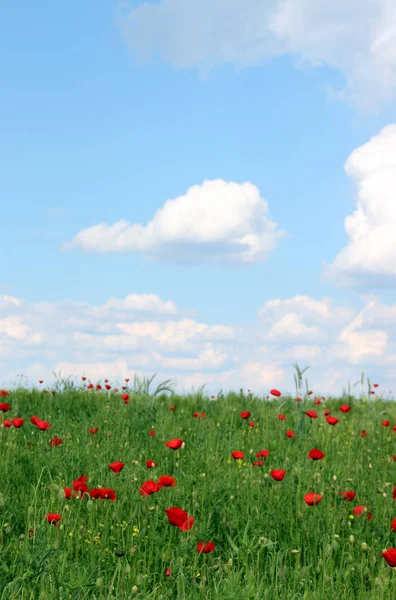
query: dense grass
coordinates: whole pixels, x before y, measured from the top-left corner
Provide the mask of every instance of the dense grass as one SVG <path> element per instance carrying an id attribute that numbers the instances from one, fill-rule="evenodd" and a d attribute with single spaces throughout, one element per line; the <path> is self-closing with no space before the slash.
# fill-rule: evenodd
<path id="1" fill-rule="evenodd" d="M 20 429 L 0 427 L 0 600 L 115 599 L 275 599 L 337 600 L 341 598 L 389 600 L 396 597 L 396 574 L 380 555 L 384 549 L 396 546 L 396 535 L 390 527 L 396 512 L 396 502 L 392 498 L 396 464 L 392 458 L 395 451 L 396 404 L 372 397 L 367 401 L 350 397 L 328 399 L 316 406 L 311 395 L 299 403 L 293 398 L 267 400 L 235 392 L 212 401 L 199 393 L 190 395 L 131 393 L 128 405 L 115 392 L 76 389 L 69 385 L 54 394 L 37 390 L 15 389 L 4 400 L 12 407 L 2 418 L 22 417 L 26 421 Z M 63 490 L 81 475 L 89 476 L 88 488 L 103 486 L 116 490 L 117 500 L 65 499 Z M 169 524 L 164 508 L 181 507 L 196 519 L 192 530 L 185 532 Z M 176 487 L 164 488 L 144 499 L 138 492 L 142 482 L 171 474 L 177 481 Z M 363 516 L 351 517 L 354 506 L 366 504 L 374 516 L 371 521 Z M 212 540 L 217 548 L 209 554 L 197 554 L 197 542 Z M 312 491 L 324 495 L 318 506 L 307 506 L 303 495 Z M 33 414 L 53 425 L 48 431 L 41 431 L 29 421 Z M 271 450 L 262 467 L 251 467 L 261 449 Z M 164 445 L 173 438 L 185 439 L 185 447 L 174 451 Z M 326 457 L 318 462 L 306 458 L 311 448 L 321 449 Z M 46 522 L 44 515 L 58 512 L 62 517 L 58 527 Z M 286 469 L 284 481 L 274 481 L 268 473 L 273 469 Z M 126 463 L 121 473 L 114 474 L 107 465 L 115 460 Z M 350 489 L 357 493 L 354 502 L 345 502 L 338 493 Z M 335 427 L 325 422 L 324 407 L 340 420 Z M 231 451 L 244 451 L 244 460 L 232 460 Z M 57 435 L 64 443 L 50 449 L 49 441 Z M 310 409 L 317 410 L 318 418 L 314 420 L 303 414 Z M 341 403 L 353 407 L 347 415 L 339 411 Z M 157 462 L 156 468 L 146 469 L 147 458 Z M 251 411 L 249 420 L 240 418 L 240 411 Z M 285 437 L 288 429 L 296 431 L 297 438 Z M 193 418 L 194 411 L 206 413 L 206 418 Z M 90 435 L 89 427 L 99 427 L 97 435 Z M 392 422 L 389 428 L 380 424 L 385 418 Z M 287 416 L 287 421 L 278 420 L 279 412 Z"/>

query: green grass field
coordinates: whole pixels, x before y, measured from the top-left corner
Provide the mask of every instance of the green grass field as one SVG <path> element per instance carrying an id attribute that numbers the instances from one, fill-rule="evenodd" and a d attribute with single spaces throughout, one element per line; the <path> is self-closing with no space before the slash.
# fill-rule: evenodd
<path id="1" fill-rule="evenodd" d="M 396 403 L 384 401 L 377 396 L 330 398 L 314 402 L 315 396 L 301 393 L 301 403 L 294 397 L 257 398 L 242 391 L 211 399 L 199 392 L 181 397 L 161 386 L 155 392 L 129 384 L 126 390 L 92 390 L 62 382 L 45 390 L 46 382 L 39 389 L 13 389 L 0 400 L 11 408 L 1 413 L 0 444 L 0 600 L 154 599 L 311 600 L 367 599 L 390 600 L 396 599 L 396 569 L 388 565 L 381 552 L 396 546 L 396 532 L 391 529 L 396 513 L 395 487 Z M 185 531 L 171 524 L 164 509 L 179 507 L 195 519 L 191 528 Z M 143 483 L 166 475 L 174 477 L 176 486 L 164 486 L 146 497 L 138 492 Z M 115 490 L 116 500 L 91 498 L 90 490 L 100 488 Z M 319 505 L 308 505 L 303 497 L 310 492 L 323 495 Z M 213 542 L 215 549 L 209 553 L 197 552 L 198 542 Z M 82 475 L 88 477 L 84 498 L 84 484 L 73 494 L 73 483 Z M 321 450 L 325 457 L 316 461 L 306 457 L 313 448 Z M 166 446 L 166 442 L 176 438 L 185 442 L 177 451 Z M 287 472 L 281 482 L 273 479 L 271 471 L 280 469 Z M 340 421 L 334 426 L 326 422 L 325 409 Z M 14 418 L 25 419 L 21 427 L 3 425 Z M 125 466 L 116 474 L 108 466 L 118 460 Z M 352 490 L 357 496 L 348 502 L 339 493 Z M 53 513 L 61 516 L 58 522 L 48 522 L 46 515 Z M 354 515 L 354 508 L 363 504 L 369 511 Z M 244 452 L 243 459 L 233 459 L 231 452 Z M 317 412 L 316 420 L 304 414 L 311 409 Z M 342 404 L 352 407 L 346 414 L 338 409 Z M 239 415 L 244 410 L 252 413 L 246 420 Z M 269 450 L 268 457 L 257 457 L 261 450 Z M 64 487 L 72 490 L 70 500 L 65 497 Z M 49 444 L 56 437 L 62 440 L 61 445 Z M 154 461 L 157 466 L 148 469 L 146 460 Z M 206 417 L 193 417 L 194 412 L 205 413 Z M 35 425 L 30 422 L 32 416 L 39 417 Z M 44 420 L 52 426 L 39 428 Z M 296 437 L 288 437 L 286 431 L 293 431 Z M 128 404 L 120 397 L 127 392 Z M 260 459 L 265 464 L 251 466 Z"/>

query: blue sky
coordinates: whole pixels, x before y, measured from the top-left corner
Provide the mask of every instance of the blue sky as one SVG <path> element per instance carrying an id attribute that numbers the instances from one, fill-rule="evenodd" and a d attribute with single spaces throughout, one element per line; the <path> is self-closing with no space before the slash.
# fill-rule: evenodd
<path id="1" fill-rule="evenodd" d="M 206 382 L 210 392 L 243 387 L 267 394 L 270 387 L 293 391 L 292 364 L 311 365 L 312 383 L 322 393 L 337 392 L 364 369 L 386 389 L 396 391 L 394 335 L 396 331 L 395 281 L 389 240 L 396 231 L 396 199 L 391 185 L 396 179 L 396 43 L 391 24 L 396 22 L 396 9 L 391 1 L 376 9 L 366 0 L 358 10 L 374 27 L 358 30 L 353 9 L 335 1 L 333 14 L 319 15 L 305 0 L 272 1 L 270 11 L 249 0 L 242 12 L 238 3 L 218 0 L 183 3 L 173 0 L 152 3 L 82 2 L 57 3 L 4 0 L 0 7 L 0 49 L 2 80 L 0 154 L 2 169 L 0 188 L 2 224 L 0 263 L 0 362 L 3 386 L 23 372 L 33 381 L 50 378 L 54 368 L 68 374 L 117 379 L 135 371 L 145 376 L 173 377 L 186 388 Z M 267 255 L 247 262 L 239 252 L 241 235 L 254 234 L 259 217 L 287 234 L 273 240 Z M 145 228 L 162 209 L 166 233 L 157 235 L 152 253 L 136 247 L 136 231 L 127 230 L 127 248 L 109 228 L 121 220 Z M 363 218 L 354 219 L 354 248 L 343 224 L 356 210 L 361 191 Z M 246 181 L 258 191 L 250 214 Z M 225 213 L 233 214 L 233 227 L 222 226 Z M 324 263 L 334 266 L 330 279 L 323 278 Z M 344 166 L 354 151 L 353 169 L 348 175 Z M 165 215 L 165 202 L 177 200 L 173 210 Z M 204 240 L 215 219 L 217 223 L 210 242 Z M 339 36 L 314 35 L 333 28 Z M 333 90 L 346 90 L 346 98 L 335 97 Z M 162 303 L 173 302 L 176 309 L 167 312 Z M 198 185 L 195 201 L 187 190 Z M 152 240 L 144 230 L 142 245 Z M 259 236 L 265 246 L 272 235 Z M 92 227 L 105 224 L 95 236 Z M 201 217 L 193 217 L 192 202 Z M 115 308 L 105 304 L 116 297 Z M 224 341 L 220 327 L 229 330 Z M 276 311 L 267 303 L 280 302 Z M 265 318 L 257 317 L 264 305 Z"/>

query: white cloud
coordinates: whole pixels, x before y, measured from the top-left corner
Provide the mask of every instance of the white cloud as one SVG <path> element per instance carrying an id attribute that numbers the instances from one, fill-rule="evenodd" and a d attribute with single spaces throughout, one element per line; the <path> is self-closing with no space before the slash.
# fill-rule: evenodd
<path id="1" fill-rule="evenodd" d="M 287 339 L 292 337 L 296 337 L 300 339 L 310 337 L 314 339 L 320 337 L 324 337 L 319 327 L 305 325 L 297 314 L 293 313 L 290 313 L 286 315 L 271 327 L 268 333 L 268 338 L 271 339 L 278 338 Z"/>
<path id="2" fill-rule="evenodd" d="M 388 335 L 384 330 L 358 331 L 364 324 L 363 311 L 339 334 L 338 340 L 344 345 L 339 354 L 340 356 L 348 359 L 352 363 L 358 363 L 362 361 L 370 360 L 371 364 L 377 359 L 382 362 L 384 360 L 388 342 Z"/>
<path id="3" fill-rule="evenodd" d="M 396 304 L 386 305 L 375 295 L 362 296 L 364 305 L 361 310 L 336 304 L 329 298 L 317 299 L 307 296 L 268 300 L 257 310 L 257 322 L 252 325 L 206 324 L 191 318 L 174 303 L 149 294 L 132 294 L 123 299 L 112 298 L 98 307 L 76 302 L 32 303 L 15 298 L 0 298 L 0 357 L 2 369 L 1 388 L 16 380 L 21 372 L 31 379 L 53 380 L 53 371 L 64 376 L 87 376 L 93 381 L 107 377 L 115 384 L 136 373 L 140 380 L 156 374 L 154 385 L 169 379 L 175 382 L 176 391 L 206 384 L 205 392 L 216 395 L 219 390 L 238 392 L 241 387 L 266 396 L 273 386 L 284 392 L 294 392 L 293 366 L 296 361 L 301 368 L 311 365 L 306 375 L 311 389 L 318 393 L 340 393 L 349 380 L 355 382 L 363 371 L 378 378 L 383 386 L 396 392 Z"/>
<path id="4" fill-rule="evenodd" d="M 13 317 L 8 318 L 0 320 L 0 334 L 6 334 L 10 338 L 19 340 L 23 340 L 27 335 L 29 327 L 21 322 L 20 319 Z"/>
<path id="5" fill-rule="evenodd" d="M 227 353 L 217 351 L 210 347 L 200 352 L 198 357 L 191 357 L 170 358 L 164 357 L 157 353 L 155 353 L 155 357 L 162 367 L 163 368 L 179 370 L 177 369 L 192 370 L 208 370 L 210 371 L 219 369 L 224 366 L 229 357 Z"/>
<path id="6" fill-rule="evenodd" d="M 147 322 L 123 323 L 117 324 L 117 329 L 134 336 L 138 339 L 142 337 L 149 337 L 163 345 L 168 347 L 184 345 L 190 340 L 201 341 L 208 341 L 212 340 L 223 341 L 233 340 L 235 336 L 234 328 L 227 326 L 219 325 L 209 326 L 203 323 L 199 323 L 191 319 L 182 319 L 177 321 L 170 320 L 165 323 Z"/>
<path id="7" fill-rule="evenodd" d="M 0 295 L 0 311 L 3 311 L 8 310 L 12 307 L 16 307 L 20 306 L 21 302 L 20 300 L 14 297 L 5 295 Z"/>
<path id="8" fill-rule="evenodd" d="M 119 17 L 120 28 L 131 49 L 147 59 L 155 55 L 180 68 L 198 67 L 203 74 L 216 65 L 233 64 L 240 67 L 277 56 L 288 54 L 296 58 L 300 66 L 326 64 L 339 70 L 345 75 L 347 86 L 337 94 L 363 110 L 374 110 L 379 104 L 390 102 L 396 96 L 396 5 L 394 0 L 382 0 L 377 2 L 370 0 L 315 0 L 243 0 L 190 0 L 163 0 L 154 4 L 142 3 Z"/>
<path id="9" fill-rule="evenodd" d="M 171 301 L 164 302 L 157 296 L 153 294 L 131 294 L 123 299 L 111 298 L 100 308 L 101 312 L 107 312 L 117 314 L 118 318 L 121 313 L 135 311 L 141 313 L 154 313 L 170 315 L 177 313 L 176 305 Z"/>
<path id="10" fill-rule="evenodd" d="M 283 345 L 293 343 L 293 341 L 312 343 L 320 345 L 326 343 L 328 333 L 332 328 L 337 327 L 351 319 L 354 313 L 349 307 L 334 307 L 331 299 L 325 298 L 319 301 L 307 296 L 296 296 L 290 299 L 280 300 L 271 300 L 265 303 L 258 311 L 258 317 L 261 328 L 262 338 L 269 341 L 275 340 Z"/>
<path id="11" fill-rule="evenodd" d="M 281 238 L 287 235 L 284 231 L 277 229 L 277 224 L 268 218 L 268 204 L 260 195 L 258 188 L 249 182 L 241 184 L 219 180 L 212 180 L 189 188 L 185 195 L 166 201 L 163 207 L 156 212 L 153 219 L 145 226 L 122 220 L 110 225 L 103 223 L 81 230 L 70 242 L 63 245 L 64 250 L 76 247 L 93 252 L 139 252 L 149 259 L 158 261 L 171 260 L 181 263 L 195 263 L 199 261 L 210 260 L 226 263 L 248 263 L 266 260 Z"/>
<path id="12" fill-rule="evenodd" d="M 345 172 L 355 181 L 357 189 L 357 209 L 345 219 L 345 230 L 349 239 L 347 244 L 336 257 L 332 264 L 324 266 L 323 279 L 343 286 L 392 285 L 396 280 L 396 123 L 385 127 L 365 144 L 354 150 L 345 164 Z"/>
<path id="13" fill-rule="evenodd" d="M 93 381 L 103 380 L 105 378 L 119 378 L 123 380 L 131 375 L 130 367 L 127 360 L 123 359 L 118 359 L 118 360 L 102 362 L 80 362 L 76 364 L 72 362 L 59 362 L 54 365 L 54 373 L 66 375 L 74 375 L 79 379 L 83 376 L 87 376 Z M 134 372 L 138 377 L 143 375 L 144 372 L 134 369 Z M 37 369 L 35 369 L 35 374 L 39 373 Z M 46 376 L 50 376 L 48 372 Z"/>

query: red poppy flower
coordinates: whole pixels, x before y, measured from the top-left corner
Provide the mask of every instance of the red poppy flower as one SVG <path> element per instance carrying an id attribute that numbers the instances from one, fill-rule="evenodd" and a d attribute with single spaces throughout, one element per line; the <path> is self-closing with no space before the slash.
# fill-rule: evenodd
<path id="1" fill-rule="evenodd" d="M 353 514 L 356 515 L 360 515 L 367 514 L 367 519 L 370 520 L 372 519 L 372 513 L 368 511 L 368 510 L 367 506 L 361 505 L 357 506 L 353 509 Z"/>
<path id="2" fill-rule="evenodd" d="M 8 412 L 10 409 L 11 408 L 9 404 L 5 403 L 0 403 L 0 411 L 4 412 Z"/>
<path id="3" fill-rule="evenodd" d="M 72 493 L 72 489 L 68 488 L 64 488 L 64 492 L 66 500 L 67 499 L 71 499 Z"/>
<path id="4" fill-rule="evenodd" d="M 381 424 L 383 425 L 381 426 L 384 426 L 389 427 L 390 425 L 390 421 L 388 420 L 383 420 Z"/>
<path id="5" fill-rule="evenodd" d="M 87 387 L 87 389 L 92 389 L 94 387 L 92 383 L 89 383 Z"/>
<path id="6" fill-rule="evenodd" d="M 51 448 L 54 447 L 58 446 L 62 444 L 62 439 L 58 437 L 53 437 L 55 438 L 51 439 L 49 443 Z"/>
<path id="7" fill-rule="evenodd" d="M 356 496 L 356 493 L 352 491 L 346 491 L 344 492 L 340 492 L 340 496 L 344 498 L 345 501 L 353 501 Z"/>
<path id="8" fill-rule="evenodd" d="M 161 487 L 175 487 L 177 482 L 176 481 L 172 476 L 163 475 L 165 476 L 159 476 L 158 482 Z"/>
<path id="9" fill-rule="evenodd" d="M 232 457 L 236 460 L 245 458 L 244 457 L 244 452 L 238 451 L 235 451 L 231 452 Z"/>
<path id="10" fill-rule="evenodd" d="M 396 425 L 395 425 L 392 427 L 393 431 L 395 431 L 396 433 Z"/>
<path id="11" fill-rule="evenodd" d="M 392 523 L 391 527 L 394 532 L 396 532 L 396 517 L 395 517 L 392 522 Z"/>
<path id="12" fill-rule="evenodd" d="M 392 496 L 393 500 L 396 500 L 396 485 L 393 489 Z"/>
<path id="13" fill-rule="evenodd" d="M 182 530 L 187 531 L 191 529 L 194 523 L 194 519 L 191 515 L 190 517 L 187 512 L 177 507 L 173 507 L 165 510 L 167 514 L 170 524 L 177 527 Z"/>
<path id="14" fill-rule="evenodd" d="M 396 548 L 390 548 L 383 552 L 382 551 L 382 556 L 386 561 L 390 567 L 395 567 L 396 565 Z"/>
<path id="15" fill-rule="evenodd" d="M 194 412 L 193 415 L 194 417 L 199 418 L 206 418 L 206 414 L 204 413 Z"/>
<path id="16" fill-rule="evenodd" d="M 270 389 L 270 394 L 272 394 L 274 396 L 279 397 L 281 396 L 281 392 L 276 389 L 272 389 L 271 391 Z"/>
<path id="17" fill-rule="evenodd" d="M 215 546 L 213 542 L 209 541 L 205 546 L 203 541 L 202 543 L 202 541 L 197 544 L 197 549 L 198 553 L 209 553 L 214 551 L 215 550 Z"/>
<path id="18" fill-rule="evenodd" d="M 318 418 L 318 416 L 315 410 L 308 410 L 305 414 L 309 417 L 314 419 Z"/>
<path id="19" fill-rule="evenodd" d="M 265 457 L 269 456 L 270 452 L 269 450 L 261 450 L 257 455 L 256 453 L 256 457 L 262 457 L 267 458 Z"/>
<path id="20" fill-rule="evenodd" d="M 0 397 L 5 397 L 9 396 L 9 392 L 5 390 L 0 390 Z"/>
<path id="21" fill-rule="evenodd" d="M 89 493 L 90 497 L 93 499 L 100 499 L 101 497 L 101 488 L 92 488 Z"/>
<path id="22" fill-rule="evenodd" d="M 171 405 L 170 408 L 171 411 L 173 411 L 177 408 L 176 407 L 175 405 Z"/>
<path id="23" fill-rule="evenodd" d="M 74 480 L 72 486 L 74 491 L 79 492 L 83 495 L 83 494 L 88 493 L 88 486 L 86 482 L 89 479 L 85 476 L 81 476 L 76 480 Z"/>
<path id="24" fill-rule="evenodd" d="M 47 519 L 48 523 L 56 525 L 56 523 L 60 521 L 62 519 L 61 515 L 60 515 L 56 513 L 50 513 L 44 516 Z"/>
<path id="25" fill-rule="evenodd" d="M 85 381 L 86 379 L 87 378 L 83 376 L 82 378 L 81 376 L 82 381 Z"/>
<path id="26" fill-rule="evenodd" d="M 116 494 L 115 490 L 107 488 L 102 488 L 101 491 L 101 499 L 108 499 L 113 502 L 116 501 Z"/>
<path id="27" fill-rule="evenodd" d="M 19 428 L 22 427 L 23 423 L 24 423 L 24 419 L 20 418 L 14 418 L 13 417 L 12 422 L 15 428 Z"/>
<path id="28" fill-rule="evenodd" d="M 315 505 L 319 504 L 323 496 L 319 494 L 316 494 L 312 492 L 311 492 L 304 495 L 304 499 L 308 506 L 309 505 Z"/>
<path id="29" fill-rule="evenodd" d="M 64 491 L 66 499 L 71 499 L 72 495 L 74 499 L 75 498 L 87 498 L 88 491 L 88 487 L 86 491 L 87 492 L 76 491 L 69 488 L 64 488 Z"/>
<path id="30" fill-rule="evenodd" d="M 253 468 L 254 467 L 257 466 L 261 466 L 265 465 L 265 461 L 259 460 L 252 463 Z"/>
<path id="31" fill-rule="evenodd" d="M 130 378 L 125 378 L 124 381 L 128 383 L 130 380 Z"/>
<path id="32" fill-rule="evenodd" d="M 286 421 L 287 420 L 286 415 L 282 414 L 279 414 L 278 416 L 278 420 L 282 421 Z"/>
<path id="33" fill-rule="evenodd" d="M 286 432 L 286 436 L 289 438 L 296 438 L 296 433 L 291 430 L 287 430 Z"/>
<path id="34" fill-rule="evenodd" d="M 361 436 L 363 437 L 367 437 L 367 433 L 366 430 L 362 430 L 361 432 Z"/>
<path id="35" fill-rule="evenodd" d="M 121 398 L 127 405 L 129 402 L 129 395 L 127 394 L 123 394 L 122 393 Z"/>
<path id="36" fill-rule="evenodd" d="M 283 470 L 276 469 L 271 471 L 270 470 L 270 474 L 273 479 L 277 481 L 282 481 L 287 471 Z"/>
<path id="37" fill-rule="evenodd" d="M 249 425 L 249 427 L 253 428 L 255 425 L 255 423 L 254 422 L 250 422 Z"/>
<path id="38" fill-rule="evenodd" d="M 146 460 L 146 467 L 148 468 L 152 468 L 157 466 L 157 465 L 154 461 L 150 460 Z"/>
<path id="39" fill-rule="evenodd" d="M 169 577 L 171 574 L 171 569 L 167 568 L 169 569 L 166 569 L 165 574 L 165 576 Z"/>
<path id="40" fill-rule="evenodd" d="M 308 395 L 311 395 L 313 393 L 312 390 L 309 390 L 308 393 Z"/>
<path id="41" fill-rule="evenodd" d="M 124 468 L 124 463 L 119 461 L 112 462 L 114 463 L 109 464 L 109 468 L 115 473 L 117 474 L 118 473 Z"/>
<path id="42" fill-rule="evenodd" d="M 296 402 L 301 402 L 302 401 L 301 397 L 297 397 L 296 400 Z"/>
<path id="43" fill-rule="evenodd" d="M 48 430 L 52 425 L 45 421 L 43 421 L 40 419 L 36 419 L 36 421 L 35 423 L 38 428 L 43 431 Z"/>
<path id="44" fill-rule="evenodd" d="M 378 383 L 374 383 L 373 386 L 374 387 L 376 388 L 380 385 Z"/>
<path id="45" fill-rule="evenodd" d="M 156 434 L 155 430 L 151 430 L 149 434 L 151 435 L 149 436 L 155 436 Z"/>
<path id="46" fill-rule="evenodd" d="M 12 426 L 12 422 L 9 420 L 5 420 L 3 423 L 3 427 L 7 428 L 11 428 Z"/>
<path id="47" fill-rule="evenodd" d="M 108 384 L 106 384 L 105 387 L 108 391 L 109 390 L 111 389 L 111 386 Z"/>
<path id="48" fill-rule="evenodd" d="M 339 422 L 339 419 L 335 417 L 331 416 L 327 416 L 329 417 L 326 417 L 326 422 L 331 425 L 334 426 Z"/>
<path id="49" fill-rule="evenodd" d="M 343 405 L 339 407 L 339 410 L 344 413 L 346 413 L 350 412 L 351 408 L 351 406 L 347 405 Z"/>
<path id="50" fill-rule="evenodd" d="M 248 419 L 250 417 L 251 413 L 252 412 L 246 411 L 242 412 L 241 411 L 240 415 L 242 418 L 243 419 Z"/>
<path id="51" fill-rule="evenodd" d="M 316 449 L 312 449 L 307 456 L 309 458 L 312 460 L 320 460 L 324 458 L 325 456 L 325 454 L 320 450 Z"/>
<path id="52" fill-rule="evenodd" d="M 90 428 L 89 430 L 92 435 L 97 434 L 98 432 L 98 427 L 94 428 Z"/>
<path id="53" fill-rule="evenodd" d="M 331 415 L 331 411 L 330 411 L 327 409 L 326 408 L 323 412 L 323 413 L 325 416 L 329 416 Z"/>
<path id="54" fill-rule="evenodd" d="M 165 443 L 166 447 L 176 450 L 180 448 L 184 442 L 184 440 L 176 438 L 168 442 Z"/>
<path id="55" fill-rule="evenodd" d="M 157 492 L 161 489 L 161 485 L 153 480 L 149 480 L 149 481 L 144 482 L 141 487 L 138 491 L 143 497 L 147 497 L 147 496 Z"/>
<path id="56" fill-rule="evenodd" d="M 43 382 L 43 380 L 39 380 L 39 383 L 42 384 Z"/>
<path id="57" fill-rule="evenodd" d="M 102 386 L 98 384 L 97 386 L 96 384 L 96 390 L 101 390 L 102 388 Z"/>
<path id="58" fill-rule="evenodd" d="M 101 499 L 105 500 L 108 499 L 111 501 L 116 501 L 116 491 L 108 488 L 92 488 L 89 493 L 90 497 L 93 499 Z"/>
<path id="59" fill-rule="evenodd" d="M 316 405 L 321 405 L 321 400 L 317 398 L 316 399 L 315 397 L 314 402 Z"/>

